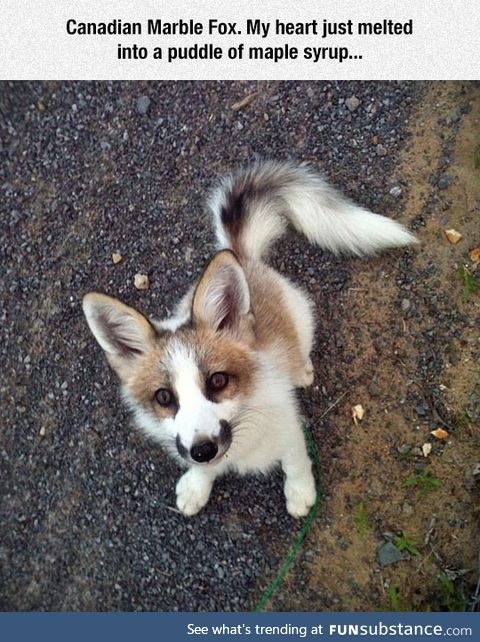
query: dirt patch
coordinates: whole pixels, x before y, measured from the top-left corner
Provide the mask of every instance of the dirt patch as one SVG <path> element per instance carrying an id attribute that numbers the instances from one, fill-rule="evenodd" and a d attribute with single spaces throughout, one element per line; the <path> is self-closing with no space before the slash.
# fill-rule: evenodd
<path id="1" fill-rule="evenodd" d="M 480 176 L 474 160 L 479 151 L 480 98 L 477 87 L 458 83 L 434 83 L 410 119 L 410 135 L 393 178 L 398 189 L 393 190 L 390 215 L 415 228 L 421 243 L 418 249 L 373 260 L 353 262 L 351 282 L 338 298 L 345 322 L 335 339 L 343 351 L 344 363 L 336 368 L 344 393 L 321 427 L 315 427 L 321 448 L 326 497 L 310 541 L 310 548 L 289 578 L 290 598 L 280 594 L 272 608 L 348 610 L 461 610 L 478 606 L 473 596 L 478 579 L 478 523 L 480 474 L 475 480 L 474 470 L 479 461 L 479 298 L 474 294 L 465 301 L 463 284 L 456 278 L 463 265 L 475 276 L 468 250 L 480 246 Z M 400 549 L 405 559 L 381 567 L 377 550 L 388 541 Z M 359 426 L 350 419 L 350 408 L 360 402 L 367 412 Z M 450 245 L 443 232 L 453 227 L 464 236 L 458 244 Z M 438 439 L 430 433 L 439 427 L 448 432 L 447 440 Z M 292 605 L 291 596 L 297 592 L 300 596 Z"/>

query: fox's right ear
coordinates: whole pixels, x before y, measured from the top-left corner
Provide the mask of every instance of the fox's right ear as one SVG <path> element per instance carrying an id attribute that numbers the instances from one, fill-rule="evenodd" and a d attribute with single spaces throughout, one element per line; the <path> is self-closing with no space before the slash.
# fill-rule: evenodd
<path id="1" fill-rule="evenodd" d="M 156 335 L 155 329 L 148 319 L 134 309 L 111 297 L 97 293 L 89 293 L 83 299 L 82 307 L 89 326 L 96 339 L 105 352 L 111 366 L 122 376 L 126 366 L 131 365 L 132 360 L 147 350 L 154 340 Z"/>
<path id="2" fill-rule="evenodd" d="M 243 270 L 238 260 L 230 250 L 223 250 L 216 254 L 207 267 L 200 279 L 194 294 L 192 306 L 193 318 L 200 324 L 211 328 L 216 331 L 221 330 L 240 336 L 244 329 L 245 323 L 250 324 L 250 295 L 247 280 Z"/>

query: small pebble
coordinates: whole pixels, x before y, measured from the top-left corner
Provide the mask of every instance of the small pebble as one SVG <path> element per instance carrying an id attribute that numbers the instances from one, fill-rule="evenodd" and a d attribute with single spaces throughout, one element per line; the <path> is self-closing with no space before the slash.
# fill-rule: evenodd
<path id="1" fill-rule="evenodd" d="M 399 184 L 392 186 L 389 192 L 390 195 L 396 198 L 400 197 L 402 194 L 402 188 Z"/>
<path id="2" fill-rule="evenodd" d="M 480 488 L 480 463 L 476 463 L 473 468 L 467 471 L 465 475 L 465 479 L 468 487 L 471 491 L 475 488 Z"/>
<path id="3" fill-rule="evenodd" d="M 355 111 L 361 103 L 361 101 L 354 95 L 345 100 L 345 103 L 347 107 L 350 111 L 351 112 Z"/>
<path id="4" fill-rule="evenodd" d="M 149 280 L 147 275 L 139 273 L 137 273 L 134 277 L 134 285 L 136 289 L 140 290 L 144 290 L 148 289 L 149 285 Z"/>
<path id="5" fill-rule="evenodd" d="M 387 150 L 382 144 L 378 144 L 376 147 L 376 151 L 377 155 L 382 157 L 387 155 Z"/>
<path id="6" fill-rule="evenodd" d="M 151 103 L 150 97 L 144 95 L 137 98 L 136 105 L 137 112 L 141 115 L 145 115 L 148 111 Z"/>
<path id="7" fill-rule="evenodd" d="M 443 175 L 439 180 L 437 184 L 438 188 L 442 190 L 447 189 L 450 185 L 452 180 L 450 176 L 446 175 Z"/>
<path id="8" fill-rule="evenodd" d="M 401 308 L 403 312 L 407 312 L 410 308 L 411 307 L 411 303 L 409 299 L 403 299 L 401 303 Z"/>
<path id="9" fill-rule="evenodd" d="M 379 563 L 382 567 L 404 560 L 402 553 L 392 542 L 388 541 L 381 545 L 377 550 L 377 556 Z"/>
<path id="10" fill-rule="evenodd" d="M 403 445 L 398 447 L 397 448 L 397 452 L 401 455 L 406 455 L 410 452 L 412 448 L 410 445 L 406 444 Z"/>
<path id="11" fill-rule="evenodd" d="M 402 513 L 407 516 L 410 516 L 414 514 L 414 509 L 412 505 L 406 502 L 402 505 Z"/>
<path id="12" fill-rule="evenodd" d="M 445 235 L 448 241 L 452 244 L 456 244 L 463 238 L 461 234 L 456 230 L 454 228 L 450 228 L 450 229 L 445 230 Z"/>
<path id="13" fill-rule="evenodd" d="M 426 412 L 427 408 L 423 405 L 419 404 L 419 405 L 414 406 L 414 409 L 417 414 L 421 416 L 427 415 L 426 414 Z"/>

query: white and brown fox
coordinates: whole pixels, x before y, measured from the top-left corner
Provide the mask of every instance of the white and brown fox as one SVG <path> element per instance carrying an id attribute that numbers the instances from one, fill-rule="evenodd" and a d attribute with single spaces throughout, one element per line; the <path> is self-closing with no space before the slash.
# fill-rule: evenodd
<path id="1" fill-rule="evenodd" d="M 82 304 L 88 324 L 121 382 L 123 395 L 139 427 L 160 443 L 188 469 L 176 484 L 177 506 L 185 515 L 194 515 L 207 503 L 215 478 L 231 470 L 238 473 L 265 472 L 279 463 L 285 474 L 284 488 L 288 512 L 295 517 L 306 516 L 315 501 L 315 485 L 294 390 L 311 384 L 314 376 L 310 355 L 314 333 L 313 305 L 305 293 L 263 262 L 275 240 L 284 234 L 289 223 L 314 243 L 335 253 L 372 254 L 390 247 L 405 246 L 416 242 L 415 237 L 399 223 L 368 211 L 347 200 L 310 169 L 285 162 L 258 162 L 222 180 L 212 194 L 208 204 L 214 221 L 218 250 L 197 282 L 181 300 L 173 318 L 158 322 L 113 298 L 97 293 L 87 293 Z"/>

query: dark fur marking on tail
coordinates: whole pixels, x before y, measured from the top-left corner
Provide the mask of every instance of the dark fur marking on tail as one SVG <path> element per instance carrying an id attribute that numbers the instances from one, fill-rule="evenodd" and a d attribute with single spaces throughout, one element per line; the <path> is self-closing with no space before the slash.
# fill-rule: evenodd
<path id="1" fill-rule="evenodd" d="M 251 190 L 243 186 L 236 186 L 233 191 L 228 194 L 226 198 L 226 203 L 221 210 L 221 220 L 223 224 L 231 230 L 234 234 L 239 232 L 245 213 L 246 202 L 250 195 Z"/>
<path id="2" fill-rule="evenodd" d="M 280 191 L 283 187 L 283 183 L 288 182 L 275 175 L 275 172 L 266 173 L 261 171 L 257 172 L 255 167 L 245 173 L 232 176 L 229 186 L 224 190 L 223 203 L 220 208 L 219 217 L 228 237 L 230 247 L 238 256 L 242 256 L 244 251 L 248 253 L 248 249 L 242 247 L 242 233 L 244 228 L 248 228 L 249 223 L 248 219 L 254 214 L 256 209 L 262 207 L 263 204 L 273 206 L 276 201 L 281 199 Z M 281 209 L 280 201 L 277 209 Z"/>

